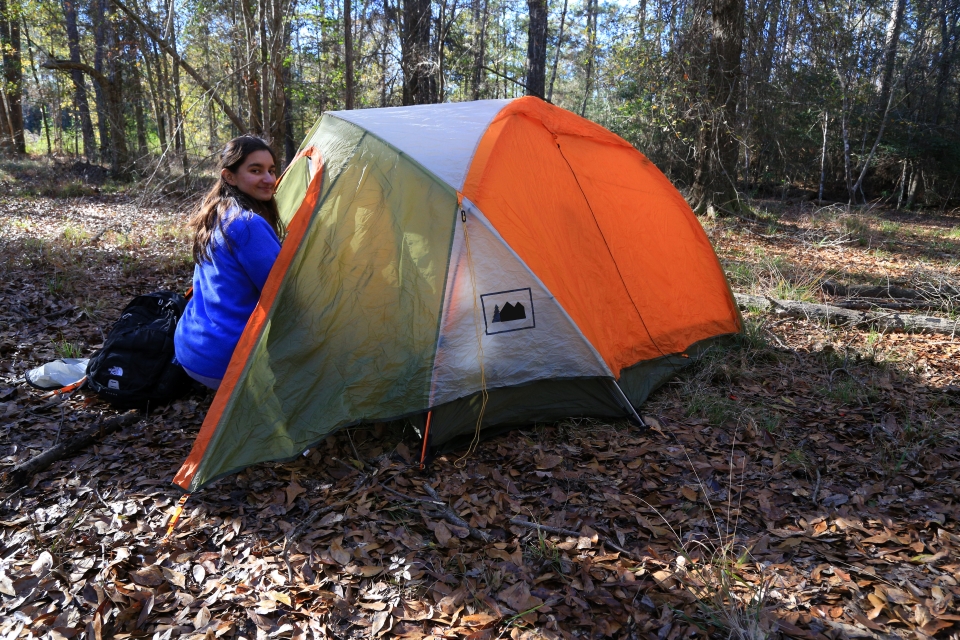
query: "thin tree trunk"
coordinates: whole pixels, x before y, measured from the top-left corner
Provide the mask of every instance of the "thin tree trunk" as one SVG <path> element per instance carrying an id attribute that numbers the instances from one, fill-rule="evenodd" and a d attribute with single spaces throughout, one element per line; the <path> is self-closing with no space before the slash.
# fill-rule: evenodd
<path id="1" fill-rule="evenodd" d="M 350 110 L 354 109 L 354 62 L 352 18 L 352 11 L 351 0 L 343 0 L 344 46 L 345 76 L 345 109 Z"/>
<path id="2" fill-rule="evenodd" d="M 825 184 L 826 172 L 827 139 L 829 120 L 829 113 L 824 110 L 824 115 L 822 129 L 823 133 L 822 142 L 820 177 L 818 195 L 818 202 L 822 203 L 823 199 Z"/>
<path id="3" fill-rule="evenodd" d="M 560 24 L 551 75 L 549 86 L 546 99 L 548 103 L 552 101 L 554 86 L 557 74 L 558 64 L 559 59 L 562 48 L 565 24 L 565 20 L 568 6 L 568 0 L 564 0 L 563 8 L 561 13 Z M 642 0 L 643 5 L 645 9 L 645 0 Z"/>
<path id="4" fill-rule="evenodd" d="M 262 121 L 261 135 L 273 146 L 277 137 L 273 135 L 274 119 L 271 110 L 271 80 L 270 75 L 267 30 L 267 0 L 258 0 L 258 27 L 260 66 L 260 90 Z"/>
<path id="5" fill-rule="evenodd" d="M 862 184 L 883 135 L 887 123 L 893 100 L 893 76 L 900 33 L 902 25 L 906 2 L 905 0 L 894 0 L 893 12 L 887 30 L 881 81 L 879 113 L 880 122 L 878 132 L 870 151 L 863 164 L 859 175 L 852 188 L 851 199 L 851 204 L 856 204 L 856 193 L 862 189 Z"/>
<path id="6" fill-rule="evenodd" d="M 841 132 L 843 148 L 844 171 L 845 181 L 848 193 L 848 204 L 853 205 L 856 199 L 853 187 L 850 147 L 849 136 L 849 99 L 846 85 L 841 78 L 842 103 L 841 120 Z"/>
<path id="7" fill-rule="evenodd" d="M 152 47 L 147 43 L 146 38 L 141 31 L 139 40 L 143 54 L 144 68 L 146 74 L 149 94 L 156 124 L 161 157 L 165 155 L 168 147 L 163 107 L 159 93 L 158 80 L 154 79 L 160 74 L 158 69 L 155 76 L 153 68 L 157 61 L 157 56 L 153 55 Z"/>
<path id="8" fill-rule="evenodd" d="M 174 117 L 173 130 L 175 149 L 184 175 L 189 174 L 189 164 L 187 156 L 184 127 L 183 105 L 180 78 L 180 65 L 173 63 L 171 73 L 171 78 L 173 91 L 174 107 L 173 113 Z M 167 23 L 164 38 L 169 45 L 173 54 L 177 56 L 176 9 L 175 0 L 169 0 L 167 11 Z"/>
<path id="9" fill-rule="evenodd" d="M 903 202 L 903 198 L 906 190 L 907 170 L 908 161 L 905 158 L 902 163 L 903 165 L 900 181 L 900 188 L 897 201 L 896 209 L 899 211 Z"/>
<path id="10" fill-rule="evenodd" d="M 42 124 L 45 134 L 47 149 L 47 156 L 52 153 L 50 129 L 46 107 L 47 100 L 44 99 L 44 95 L 38 74 L 34 56 L 34 50 L 35 46 L 30 37 L 26 21 L 23 21 L 23 28 L 24 34 L 27 40 L 28 46 L 29 65 L 37 88 L 37 93 L 40 101 L 40 105 L 42 120 Z"/>
<path id="11" fill-rule="evenodd" d="M 598 0 L 588 0 L 587 7 L 587 53 L 588 57 L 586 70 L 584 94 L 580 112 L 581 117 L 585 117 L 590 94 L 592 90 L 592 83 L 594 71 L 596 48 L 597 24 Z"/>

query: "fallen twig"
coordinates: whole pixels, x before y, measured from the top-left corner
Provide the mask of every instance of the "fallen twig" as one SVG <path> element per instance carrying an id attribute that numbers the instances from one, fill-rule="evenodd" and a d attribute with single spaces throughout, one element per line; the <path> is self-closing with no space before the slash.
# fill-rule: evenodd
<path id="1" fill-rule="evenodd" d="M 494 538 L 485 532 L 471 526 L 464 520 L 457 515 L 446 503 L 442 501 L 433 489 L 428 484 L 424 483 L 424 488 L 434 499 L 409 496 L 382 485 L 383 489 L 401 499 L 412 502 L 417 502 L 422 504 L 427 508 L 433 510 L 443 517 L 446 521 L 458 527 L 466 528 L 473 537 L 487 543 L 492 542 Z"/>
<path id="2" fill-rule="evenodd" d="M 538 523 L 525 520 L 515 516 L 508 521 L 515 525 L 555 534 L 580 538 L 582 535 L 580 532 L 572 530 L 544 525 Z M 605 537 L 599 536 L 598 536 L 603 544 L 633 559 L 636 559 L 633 553 L 623 548 Z"/>
<path id="3" fill-rule="evenodd" d="M 131 411 L 122 415 L 111 418 L 86 430 L 82 433 L 61 443 L 18 465 L 11 470 L 3 473 L 3 482 L 11 487 L 18 487 L 27 483 L 30 477 L 48 467 L 53 463 L 85 448 L 100 438 L 110 434 L 138 421 L 140 415 L 135 411 Z"/>
<path id="4" fill-rule="evenodd" d="M 425 491 L 435 500 L 427 505 L 438 511 L 447 522 L 459 527 L 466 528 L 473 537 L 487 543 L 491 543 L 494 539 L 490 534 L 471 526 L 451 509 L 446 503 L 442 501 L 437 493 L 426 481 L 422 486 Z"/>

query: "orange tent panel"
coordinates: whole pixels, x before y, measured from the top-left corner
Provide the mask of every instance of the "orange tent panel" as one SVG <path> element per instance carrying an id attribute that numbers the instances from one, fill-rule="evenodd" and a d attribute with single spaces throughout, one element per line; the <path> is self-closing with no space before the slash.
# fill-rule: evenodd
<path id="1" fill-rule="evenodd" d="M 738 316 L 722 272 L 708 240 L 692 212 L 664 175 L 628 143 L 600 126 L 536 99 L 515 100 L 497 116 L 481 141 L 464 186 L 464 194 L 481 209 L 509 245 L 545 284 L 617 376 L 622 368 L 663 355 L 681 352 L 699 339 L 739 331 Z"/>

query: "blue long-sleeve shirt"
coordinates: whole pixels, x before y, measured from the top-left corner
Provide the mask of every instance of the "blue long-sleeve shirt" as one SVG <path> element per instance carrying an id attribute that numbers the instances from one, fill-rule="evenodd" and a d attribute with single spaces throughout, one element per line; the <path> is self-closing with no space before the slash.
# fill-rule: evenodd
<path id="1" fill-rule="evenodd" d="M 223 213 L 223 233 L 219 224 L 215 229 L 209 247 L 207 259 L 195 266 L 193 281 L 193 294 L 177 327 L 175 335 L 175 350 L 178 361 L 188 370 L 209 378 L 222 379 L 242 332 L 260 297 L 263 287 L 280 250 L 279 239 L 267 221 L 255 213 L 234 207 Z"/>

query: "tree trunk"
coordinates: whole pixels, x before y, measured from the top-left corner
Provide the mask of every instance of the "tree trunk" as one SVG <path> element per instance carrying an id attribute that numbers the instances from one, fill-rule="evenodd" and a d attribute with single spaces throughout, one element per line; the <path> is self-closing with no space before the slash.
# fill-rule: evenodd
<path id="1" fill-rule="evenodd" d="M 84 151 L 85 156 L 88 162 L 94 163 L 98 162 L 98 156 L 95 137 L 90 113 L 84 75 L 82 71 L 73 68 L 70 73 L 74 88 L 74 100 L 80 120 Z M 64 13 L 68 47 L 71 62 L 79 64 L 81 62 L 78 30 L 75 4 L 75 0 L 63 0 L 62 8 Z"/>
<path id="2" fill-rule="evenodd" d="M 960 2 L 942 2 L 940 9 L 939 22 L 941 39 L 941 44 L 938 56 L 936 91 L 935 96 L 933 122 L 935 126 L 940 124 L 946 92 L 951 76 L 953 62 L 957 52 L 958 43 L 960 43 Z M 960 117 L 960 105 L 955 112 Z"/>
<path id="3" fill-rule="evenodd" d="M 351 0 L 343 0 L 344 45 L 345 77 L 345 109 L 350 110 L 354 109 L 354 62 L 352 18 L 352 13 Z"/>
<path id="4" fill-rule="evenodd" d="M 878 104 L 878 116 L 884 123 L 888 113 L 897 53 L 903 22 L 906 4 L 906 0 L 893 0 L 891 16 L 887 27 Z"/>
<path id="5" fill-rule="evenodd" d="M 723 212 L 736 212 L 742 209 L 736 187 L 736 168 L 738 156 L 738 145 L 732 130 L 735 122 L 740 81 L 744 18 L 744 0 L 713 0 L 711 8 L 711 37 L 707 68 L 707 114 L 702 123 L 697 147 L 698 161 L 691 193 L 694 208 L 697 213 Z"/>
<path id="6" fill-rule="evenodd" d="M 472 85 L 472 100 L 478 100 L 481 98 L 484 82 L 484 70 L 486 54 L 486 36 L 488 17 L 488 0 L 483 0 L 481 9 L 480 0 L 474 0 L 473 4 L 474 8 L 474 25 L 479 24 L 479 31 L 475 31 L 475 40 Z"/>
<path id="7" fill-rule="evenodd" d="M 543 99 L 545 95 L 547 30 L 547 0 L 527 0 L 529 14 L 528 35 L 527 60 L 526 93 Z"/>
<path id="8" fill-rule="evenodd" d="M 403 9 L 401 43 L 401 59 L 404 82 L 402 98 L 403 105 L 427 104 L 436 102 L 436 80 L 430 55 L 430 41 L 432 17 L 432 8 L 430 0 L 403 0 Z"/>
<path id="9" fill-rule="evenodd" d="M 11 132 L 12 142 L 12 150 L 18 154 L 26 154 L 22 108 L 22 75 L 21 42 L 19 6 L 13 6 L 6 0 L 0 0 L 0 45 L 2 45 L 5 92 L 7 100 L 7 116 Z"/>
<path id="10" fill-rule="evenodd" d="M 111 140 L 109 115 L 111 107 L 107 103 L 104 86 L 95 80 L 94 85 L 95 100 L 98 114 L 97 125 L 100 141 L 99 151 L 102 157 L 107 160 L 112 167 L 116 167 L 118 163 Z M 106 53 L 106 32 L 108 27 L 105 12 L 105 6 L 106 0 L 92 0 L 90 11 L 94 27 L 94 68 L 98 74 L 104 75 L 104 60 Z"/>

